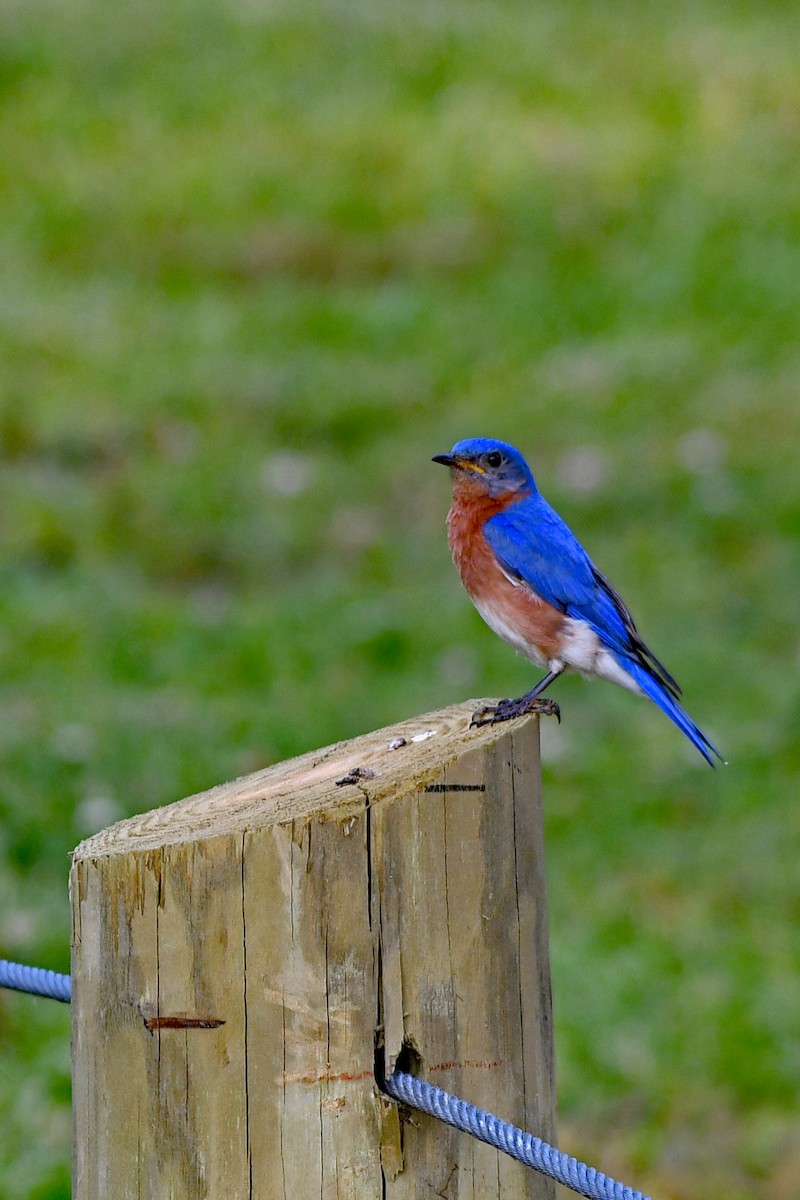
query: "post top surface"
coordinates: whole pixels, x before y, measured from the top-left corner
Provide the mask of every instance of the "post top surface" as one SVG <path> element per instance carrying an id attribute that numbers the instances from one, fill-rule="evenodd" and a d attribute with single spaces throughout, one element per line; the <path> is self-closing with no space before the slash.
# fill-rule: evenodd
<path id="1" fill-rule="evenodd" d="M 472 700 L 435 711 L 292 758 L 178 801 L 116 823 L 80 843 L 73 853 L 74 862 L 140 851 L 289 822 L 323 812 L 340 819 L 363 810 L 367 797 L 370 804 L 390 796 L 418 790 L 437 776 L 447 764 L 467 752 L 493 743 L 539 720 L 535 717 L 471 729 L 470 716 L 484 701 Z"/>

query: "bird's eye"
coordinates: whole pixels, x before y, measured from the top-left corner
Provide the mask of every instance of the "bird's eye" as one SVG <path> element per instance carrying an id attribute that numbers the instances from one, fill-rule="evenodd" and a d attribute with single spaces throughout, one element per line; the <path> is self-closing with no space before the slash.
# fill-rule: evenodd
<path id="1" fill-rule="evenodd" d="M 486 455 L 485 462 L 491 468 L 498 468 L 502 462 L 502 455 L 498 452 L 491 452 Z"/>

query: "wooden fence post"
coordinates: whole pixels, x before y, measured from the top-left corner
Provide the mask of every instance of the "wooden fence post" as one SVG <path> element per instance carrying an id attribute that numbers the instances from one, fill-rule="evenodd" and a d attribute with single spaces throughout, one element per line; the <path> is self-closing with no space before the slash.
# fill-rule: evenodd
<path id="1" fill-rule="evenodd" d="M 409 1200 L 413 1197 L 552 1200 L 555 1185 L 486 1146 L 420 1113 L 402 1114 L 374 1088 L 376 1037 L 389 1072 L 399 1056 L 403 1067 L 550 1140 L 554 1131 L 550 989 L 541 823 L 537 718 L 470 731 L 473 701 L 312 753 L 116 825 L 80 844 L 72 865 L 74 1200 Z"/>

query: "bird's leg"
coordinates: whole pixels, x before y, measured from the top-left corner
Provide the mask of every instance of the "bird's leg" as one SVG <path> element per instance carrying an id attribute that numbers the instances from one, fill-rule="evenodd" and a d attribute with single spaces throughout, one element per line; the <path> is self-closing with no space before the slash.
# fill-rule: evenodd
<path id="1" fill-rule="evenodd" d="M 560 708 L 554 701 L 540 698 L 542 693 L 566 668 L 562 667 L 558 670 L 551 671 L 529 691 L 517 699 L 503 699 L 495 706 L 487 706 L 476 711 L 472 716 L 470 727 L 492 724 L 516 718 L 534 712 L 555 716 L 560 724 Z"/>

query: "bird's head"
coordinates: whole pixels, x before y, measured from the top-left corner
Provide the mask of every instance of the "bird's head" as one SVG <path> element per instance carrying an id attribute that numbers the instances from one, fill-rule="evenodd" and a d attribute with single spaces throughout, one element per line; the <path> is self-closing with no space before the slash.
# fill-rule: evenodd
<path id="1" fill-rule="evenodd" d="M 454 486 L 485 493 L 496 498 L 510 497 L 516 493 L 535 490 L 534 480 L 526 461 L 519 451 L 510 445 L 499 440 L 484 438 L 473 438 L 458 442 L 448 454 L 434 456 L 433 461 L 449 467 L 453 474 Z"/>

